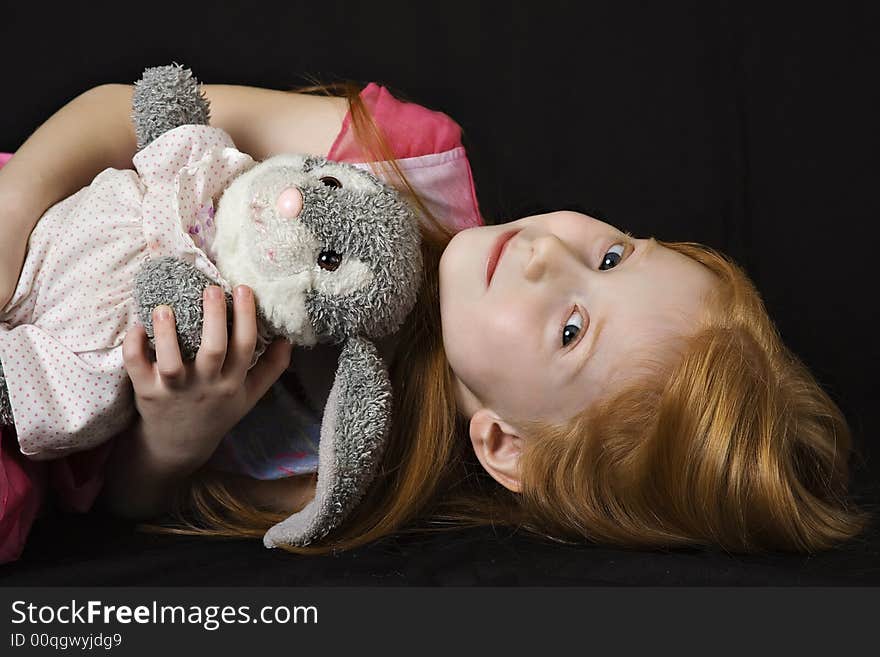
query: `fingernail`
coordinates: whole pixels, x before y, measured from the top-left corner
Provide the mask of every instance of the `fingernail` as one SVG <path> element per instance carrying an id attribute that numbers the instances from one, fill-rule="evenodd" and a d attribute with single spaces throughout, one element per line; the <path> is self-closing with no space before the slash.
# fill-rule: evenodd
<path id="1" fill-rule="evenodd" d="M 236 297 L 240 300 L 244 300 L 248 298 L 248 293 L 249 291 L 247 287 L 243 285 L 236 287 L 235 291 Z"/>
<path id="2" fill-rule="evenodd" d="M 208 287 L 206 292 L 208 299 L 213 300 L 220 300 L 222 295 L 220 288 L 212 285 Z"/>
<path id="3" fill-rule="evenodd" d="M 166 305 L 161 305 L 154 309 L 153 314 L 154 320 L 164 321 L 170 319 L 172 315 L 172 312 L 170 307 Z"/>

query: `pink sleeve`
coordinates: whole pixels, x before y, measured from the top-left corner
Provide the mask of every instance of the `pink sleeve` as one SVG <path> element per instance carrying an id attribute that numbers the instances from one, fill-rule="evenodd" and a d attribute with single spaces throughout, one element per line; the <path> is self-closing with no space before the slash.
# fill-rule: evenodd
<path id="1" fill-rule="evenodd" d="M 374 121 L 381 131 L 393 153 L 398 166 L 429 211 L 442 223 L 456 231 L 485 224 L 479 209 L 472 172 L 461 138 L 461 127 L 446 114 L 428 109 L 418 104 L 397 100 L 383 87 L 371 83 L 362 90 L 360 96 Z M 365 164 L 373 160 L 361 147 L 355 138 L 349 112 L 343 120 L 342 127 L 327 156 L 331 160 L 346 162 L 364 168 L 370 168 Z"/>
<path id="2" fill-rule="evenodd" d="M 443 152 L 461 146 L 461 127 L 445 113 L 430 110 L 415 103 L 399 101 L 390 94 L 386 88 L 371 82 L 362 91 L 360 96 L 375 122 L 381 129 L 396 158 L 401 159 Z M 367 154 L 362 151 L 351 130 L 351 115 L 346 114 L 341 129 L 327 157 L 331 160 L 349 162 L 362 162 L 369 161 Z"/>

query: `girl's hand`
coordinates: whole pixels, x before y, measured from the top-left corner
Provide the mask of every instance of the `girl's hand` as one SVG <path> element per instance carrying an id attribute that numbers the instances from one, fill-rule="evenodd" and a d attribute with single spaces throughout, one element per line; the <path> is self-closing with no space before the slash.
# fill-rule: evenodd
<path id="1" fill-rule="evenodd" d="M 247 369 L 253 356 L 257 337 L 256 313 L 252 290 L 242 284 L 234 292 L 232 341 L 227 350 L 227 330 L 226 305 L 220 287 L 207 287 L 203 298 L 204 316 L 201 344 L 194 361 L 184 363 L 181 357 L 173 316 L 162 320 L 153 313 L 157 362 L 150 362 L 147 352 L 149 347 L 144 326 L 136 326 L 129 331 L 123 343 L 123 356 L 126 369 L 133 383 L 136 405 L 142 421 L 144 434 L 157 443 L 153 447 L 170 469 L 195 470 L 208 460 L 222 439 L 256 404 L 290 364 L 292 345 L 282 338 L 273 342 L 252 369 Z"/>

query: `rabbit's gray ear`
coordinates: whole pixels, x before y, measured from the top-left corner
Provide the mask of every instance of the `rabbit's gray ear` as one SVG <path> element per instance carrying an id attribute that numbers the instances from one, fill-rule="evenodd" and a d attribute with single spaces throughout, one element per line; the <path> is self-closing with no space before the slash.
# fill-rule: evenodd
<path id="1" fill-rule="evenodd" d="M 387 368 L 373 343 L 361 337 L 353 337 L 346 342 L 340 355 L 335 379 L 325 406 L 320 436 L 317 485 L 315 497 L 303 509 L 269 529 L 264 536 L 264 546 L 271 548 L 284 544 L 303 546 L 321 538 L 341 523 L 361 499 L 374 478 L 384 451 L 390 427 L 392 392 Z"/>

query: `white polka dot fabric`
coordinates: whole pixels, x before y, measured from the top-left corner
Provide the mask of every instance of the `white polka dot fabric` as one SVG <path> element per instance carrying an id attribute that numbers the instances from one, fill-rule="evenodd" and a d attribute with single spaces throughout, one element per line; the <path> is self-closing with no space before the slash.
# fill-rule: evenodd
<path id="1" fill-rule="evenodd" d="M 107 168 L 90 185 L 47 210 L 31 233 L 25 263 L 12 299 L 0 312 L 0 354 L 22 453 L 35 460 L 51 459 L 91 448 L 117 435 L 134 418 L 133 390 L 123 364 L 122 344 L 128 329 L 138 322 L 132 296 L 134 276 L 143 260 L 171 255 L 187 261 L 229 292 L 233 289 L 212 264 L 213 210 L 223 190 L 235 176 L 255 164 L 251 157 L 237 150 L 226 132 L 209 126 L 186 125 L 165 133 L 132 158 L 136 171 Z M 260 336 L 251 367 L 267 347 L 266 336 Z"/>

